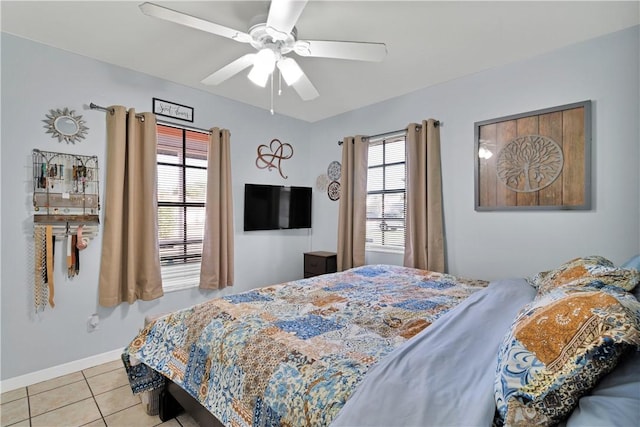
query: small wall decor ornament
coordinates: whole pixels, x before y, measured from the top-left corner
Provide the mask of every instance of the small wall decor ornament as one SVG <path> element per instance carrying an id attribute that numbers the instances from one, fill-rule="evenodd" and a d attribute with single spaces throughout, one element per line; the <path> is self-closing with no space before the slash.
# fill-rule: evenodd
<path id="1" fill-rule="evenodd" d="M 264 144 L 258 146 L 257 151 L 256 166 L 260 169 L 266 169 L 271 170 L 276 167 L 281 176 L 285 179 L 289 178 L 283 174 L 281 167 L 281 161 L 292 158 L 293 154 L 293 149 L 291 145 L 287 143 L 283 143 L 277 139 L 273 139 L 268 146 Z"/>
<path id="2" fill-rule="evenodd" d="M 327 191 L 328 196 L 330 200 L 335 201 L 339 200 L 341 192 L 340 182 L 336 181 L 332 181 L 329 185 Z"/>
<path id="3" fill-rule="evenodd" d="M 50 133 L 52 138 L 57 138 L 59 143 L 63 141 L 73 143 L 78 142 L 84 139 L 89 128 L 85 126 L 85 121 L 83 120 L 81 115 L 76 115 L 74 110 L 70 110 L 66 107 L 63 109 L 50 110 L 50 114 L 46 115 L 47 119 L 42 121 L 46 123 L 44 127 L 47 129 L 46 133 Z"/>
<path id="4" fill-rule="evenodd" d="M 332 161 L 329 165 L 327 171 L 327 175 L 330 179 L 332 181 L 339 181 L 341 176 L 341 166 L 340 162 L 336 161 Z"/>
<path id="5" fill-rule="evenodd" d="M 325 187 L 327 191 L 327 195 L 330 200 L 335 201 L 339 200 L 340 196 L 340 189 L 341 167 L 341 163 L 338 161 L 332 161 L 328 166 L 326 175 L 324 175 L 329 182 Z"/>
<path id="6" fill-rule="evenodd" d="M 320 191 L 326 191 L 329 183 L 331 182 L 329 178 L 326 174 L 322 174 L 317 177 L 316 182 L 316 188 Z"/>

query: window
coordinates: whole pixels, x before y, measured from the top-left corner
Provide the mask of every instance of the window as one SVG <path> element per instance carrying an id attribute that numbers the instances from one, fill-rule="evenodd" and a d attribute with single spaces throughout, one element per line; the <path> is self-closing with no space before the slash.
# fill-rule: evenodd
<path id="1" fill-rule="evenodd" d="M 400 252 L 404 250 L 406 201 L 405 194 L 406 175 L 405 136 L 369 143 L 368 156 L 367 199 L 366 230 L 366 250 L 372 250 L 380 249 Z"/>
<path id="2" fill-rule="evenodd" d="M 161 271 L 164 291 L 181 289 L 196 286 L 199 281 L 204 227 L 207 172 L 208 135 L 204 133 L 162 125 L 157 125 L 158 205 L 158 231 Z"/>

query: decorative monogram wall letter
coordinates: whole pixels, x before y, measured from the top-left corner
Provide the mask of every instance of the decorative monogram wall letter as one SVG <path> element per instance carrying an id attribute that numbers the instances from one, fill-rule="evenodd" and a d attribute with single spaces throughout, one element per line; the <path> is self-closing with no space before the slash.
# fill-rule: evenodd
<path id="1" fill-rule="evenodd" d="M 283 143 L 277 139 L 273 139 L 268 146 L 264 144 L 258 146 L 257 151 L 258 156 L 256 160 L 256 166 L 260 169 L 268 168 L 269 171 L 276 167 L 281 176 L 285 179 L 289 178 L 283 174 L 281 167 L 282 160 L 290 159 L 293 155 L 293 149 L 291 145 L 287 143 Z"/>

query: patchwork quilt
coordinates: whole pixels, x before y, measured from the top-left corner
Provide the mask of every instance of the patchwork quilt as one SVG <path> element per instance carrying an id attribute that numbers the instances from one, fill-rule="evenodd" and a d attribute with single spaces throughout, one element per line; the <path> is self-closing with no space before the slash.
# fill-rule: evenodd
<path id="1" fill-rule="evenodd" d="M 328 426 L 370 368 L 390 352 L 420 332 L 453 307 L 488 284 L 483 281 L 464 279 L 445 274 L 397 266 L 373 265 L 257 289 L 219 298 L 164 316 L 149 324 L 124 351 L 123 359 L 134 394 L 163 386 L 165 376 L 182 387 L 227 426 Z"/>

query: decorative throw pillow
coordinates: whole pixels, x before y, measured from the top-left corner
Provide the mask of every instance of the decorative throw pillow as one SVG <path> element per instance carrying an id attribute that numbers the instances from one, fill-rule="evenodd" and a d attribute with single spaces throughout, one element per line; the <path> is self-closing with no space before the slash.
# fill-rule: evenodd
<path id="1" fill-rule="evenodd" d="M 572 413 L 566 423 L 566 427 L 601 426 L 637 426 L 640 419 L 640 351 L 633 351 L 620 360 L 616 368 L 598 383 L 591 392 L 580 399 L 578 406 Z"/>
<path id="2" fill-rule="evenodd" d="M 629 269 L 633 269 L 639 271 L 640 271 L 640 254 L 631 258 L 621 265 L 621 268 Z M 633 290 L 633 292 L 636 297 L 636 298 L 640 300 L 640 284 L 637 284 Z"/>
<path id="3" fill-rule="evenodd" d="M 565 286 L 585 286 L 600 287 L 606 285 L 616 286 L 628 291 L 632 290 L 640 281 L 640 271 L 616 267 L 613 263 L 605 258 L 600 256 L 588 256 L 574 259 L 565 263 L 553 270 L 539 273 L 530 279 L 530 283 L 538 289 L 538 294 L 544 294 L 558 287 Z"/>
<path id="4" fill-rule="evenodd" d="M 585 394 L 605 375 L 613 369 L 622 355 L 631 347 L 640 347 L 640 303 L 632 295 L 612 286 L 604 286 L 600 289 L 585 287 L 562 287 L 539 296 L 523 308 L 514 321 L 500 348 L 495 385 L 495 395 L 498 412 L 495 423 L 499 425 L 555 425 L 570 414 L 581 396 Z"/>

